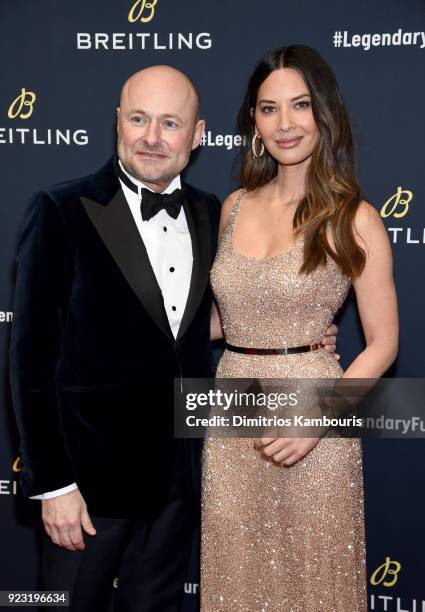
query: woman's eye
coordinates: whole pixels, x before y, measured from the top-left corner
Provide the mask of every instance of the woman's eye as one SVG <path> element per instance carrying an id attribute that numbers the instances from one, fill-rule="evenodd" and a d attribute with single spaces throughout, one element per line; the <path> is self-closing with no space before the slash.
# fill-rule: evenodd
<path id="1" fill-rule="evenodd" d="M 265 113 L 269 113 L 274 111 L 275 109 L 275 107 L 271 106 L 263 106 L 261 109 L 262 112 Z"/>
<path id="2" fill-rule="evenodd" d="M 309 108 L 311 105 L 309 101 L 301 101 L 296 104 L 296 108 L 300 108 L 302 109 Z"/>

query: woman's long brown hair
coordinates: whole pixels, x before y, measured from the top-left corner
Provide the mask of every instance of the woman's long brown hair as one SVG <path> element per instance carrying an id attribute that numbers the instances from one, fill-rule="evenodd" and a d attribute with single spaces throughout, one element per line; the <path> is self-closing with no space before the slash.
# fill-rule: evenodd
<path id="1" fill-rule="evenodd" d="M 317 51 L 307 46 L 291 45 L 268 53 L 260 60 L 250 78 L 245 98 L 241 107 L 238 119 L 239 131 L 245 138 L 242 166 L 240 176 L 240 186 L 250 191 L 264 185 L 277 175 L 278 163 L 266 150 L 261 157 L 255 158 L 250 150 L 255 128 L 251 110 L 256 108 L 258 90 L 265 79 L 276 69 L 289 68 L 297 70 L 303 78 L 311 94 L 313 116 L 320 133 L 319 141 L 313 153 L 306 175 L 305 196 L 296 209 L 293 222 L 295 235 L 304 234 L 304 259 L 300 272 L 309 273 L 325 263 L 328 255 L 335 261 L 346 276 L 355 277 L 361 273 L 365 264 L 365 252 L 357 243 L 354 236 L 354 219 L 362 196 L 356 175 L 354 142 L 349 118 L 333 71 Z M 329 229 L 336 249 L 331 248 L 326 234 Z"/>

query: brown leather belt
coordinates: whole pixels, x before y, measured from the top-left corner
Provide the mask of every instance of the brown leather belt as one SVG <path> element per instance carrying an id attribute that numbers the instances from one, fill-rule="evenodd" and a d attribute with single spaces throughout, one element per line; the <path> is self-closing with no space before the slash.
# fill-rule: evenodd
<path id="1" fill-rule="evenodd" d="M 233 352 L 245 354 L 250 355 L 284 355 L 307 352 L 313 351 L 317 350 L 321 348 L 320 344 L 313 344 L 301 346 L 292 347 L 274 348 L 263 348 L 241 347 L 236 346 L 225 343 L 225 349 Z"/>

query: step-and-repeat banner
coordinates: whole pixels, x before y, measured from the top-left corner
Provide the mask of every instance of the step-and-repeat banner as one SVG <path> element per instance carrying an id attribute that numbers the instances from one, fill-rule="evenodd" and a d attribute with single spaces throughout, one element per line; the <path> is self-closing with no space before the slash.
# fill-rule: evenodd
<path id="1" fill-rule="evenodd" d="M 343 2 L 304 0 L 214 0 L 129 0 L 19 1 L 2 0 L 0 11 L 1 94 L 0 98 L 1 212 L 0 237 L 0 361 L 1 383 L 0 430 L 0 589 L 37 589 L 39 576 L 39 503 L 21 498 L 19 483 L 20 459 L 7 379 L 7 350 L 12 319 L 13 265 L 19 224 L 30 195 L 39 187 L 92 173 L 110 157 L 114 148 L 115 113 L 121 85 L 133 71 L 155 64 L 168 64 L 186 72 L 196 82 L 202 97 L 202 115 L 207 121 L 206 135 L 185 176 L 188 181 L 223 198 L 235 188 L 234 163 L 241 141 L 236 129 L 236 116 L 249 75 L 256 61 L 269 49 L 293 43 L 305 43 L 319 50 L 335 70 L 350 111 L 358 145 L 359 172 L 365 195 L 381 213 L 392 245 L 401 319 L 400 357 L 388 376 L 424 377 L 425 231 L 423 151 L 425 94 L 424 71 L 425 45 L 425 6 L 422 0 L 347 0 Z M 396 612 L 425 612 L 425 547 L 423 521 L 425 501 L 425 452 L 422 440 L 369 440 L 364 443 L 369 610 Z M 348 364 L 364 345 L 353 296 L 340 317 L 338 347 L 343 364 Z M 185 586 L 185 608 L 192 611 L 198 608 L 199 578 L 195 553 Z M 121 482 L 110 482 L 111 495 L 120 495 Z M 111 325 L 117 325 L 126 314 L 118 311 Z"/>

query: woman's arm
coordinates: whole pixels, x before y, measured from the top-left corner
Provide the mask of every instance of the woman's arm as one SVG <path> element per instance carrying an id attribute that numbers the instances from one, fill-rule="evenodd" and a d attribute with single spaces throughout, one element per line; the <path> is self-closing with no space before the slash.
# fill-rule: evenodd
<path id="1" fill-rule="evenodd" d="M 221 207 L 219 230 L 219 240 L 224 228 L 229 220 L 231 211 L 235 204 L 240 191 L 239 189 L 229 195 L 224 201 Z M 213 300 L 211 311 L 210 334 L 211 341 L 217 340 L 223 338 L 223 333 L 218 310 L 214 301 Z"/>
<path id="2" fill-rule="evenodd" d="M 211 341 L 217 340 L 223 338 L 223 332 L 218 311 L 217 307 L 214 301 L 212 303 L 211 312 L 210 335 Z"/>
<path id="3" fill-rule="evenodd" d="M 361 352 L 344 373 L 343 378 L 374 378 L 382 376 L 394 361 L 398 351 L 398 315 L 397 300 L 393 277 L 392 262 L 392 252 L 386 229 L 376 209 L 366 202 L 361 202 L 356 217 L 355 228 L 359 245 L 364 249 L 366 256 L 366 265 L 360 276 L 353 280 L 353 285 L 356 295 L 358 308 L 366 343 L 365 349 Z"/>

